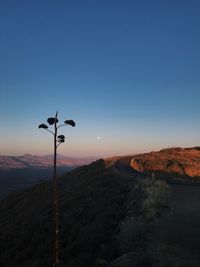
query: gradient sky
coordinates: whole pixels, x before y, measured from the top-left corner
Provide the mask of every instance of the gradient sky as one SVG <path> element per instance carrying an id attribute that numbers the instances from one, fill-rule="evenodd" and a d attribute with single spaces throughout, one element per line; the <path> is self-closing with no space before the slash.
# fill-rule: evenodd
<path id="1" fill-rule="evenodd" d="M 62 0 L 58 1 L 46 0 L 13 1 L 8 0 L 0 2 L 0 154 L 13 155 L 23 154 L 27 152 L 35 154 L 52 154 L 52 137 L 37 127 L 58 109 L 60 120 L 73 119 L 78 123 L 76 128 L 62 128 L 59 134 L 65 134 L 67 141 L 59 150 L 60 154 L 72 156 L 106 156 L 128 154 L 174 146 L 195 146 L 200 144 L 200 6 L 200 0 L 150 0 Z"/>

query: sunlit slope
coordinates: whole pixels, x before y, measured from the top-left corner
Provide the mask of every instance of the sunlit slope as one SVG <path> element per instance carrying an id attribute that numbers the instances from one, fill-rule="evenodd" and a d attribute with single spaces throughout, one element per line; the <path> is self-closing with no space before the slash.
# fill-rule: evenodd
<path id="1" fill-rule="evenodd" d="M 164 149 L 159 151 L 141 154 L 131 156 L 117 157 L 107 159 L 108 162 L 111 162 L 117 166 L 121 164 L 122 165 L 130 166 L 132 169 L 141 173 L 151 174 L 153 173 L 159 175 L 157 176 L 163 175 L 170 176 L 170 175 L 174 176 L 178 176 L 188 178 L 192 178 L 192 180 L 200 178 L 200 147 L 195 147 L 191 148 L 174 148 Z"/>

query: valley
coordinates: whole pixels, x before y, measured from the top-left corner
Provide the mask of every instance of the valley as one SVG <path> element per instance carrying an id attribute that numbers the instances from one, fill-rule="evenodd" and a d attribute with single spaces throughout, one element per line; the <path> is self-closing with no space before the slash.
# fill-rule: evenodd
<path id="1" fill-rule="evenodd" d="M 52 178 L 53 169 L 52 165 L 53 165 L 53 155 L 40 156 L 27 154 L 20 156 L 0 156 L 0 198 L 4 197 L 10 193 L 17 191 L 23 190 L 28 187 L 48 180 Z M 74 169 L 79 166 L 87 164 L 93 161 L 95 158 L 77 158 L 69 157 L 58 155 L 58 175 L 60 175 Z"/>

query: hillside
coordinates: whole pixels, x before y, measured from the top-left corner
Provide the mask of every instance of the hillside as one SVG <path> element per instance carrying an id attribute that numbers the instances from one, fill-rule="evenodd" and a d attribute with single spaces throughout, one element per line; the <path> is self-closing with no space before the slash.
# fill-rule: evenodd
<path id="1" fill-rule="evenodd" d="M 176 177 L 187 178 L 193 181 L 200 179 L 200 147 L 185 148 L 181 148 L 177 147 L 178 148 L 174 148 L 164 149 L 159 151 L 141 154 L 130 156 L 118 157 L 107 159 L 107 161 L 117 166 L 119 165 L 130 166 L 134 170 L 142 173 L 149 174 L 153 173 L 159 177 Z"/>
<path id="2" fill-rule="evenodd" d="M 60 258 L 62 262 L 61 267 L 149 267 L 153 266 L 164 267 L 195 267 L 200 263 L 199 251 L 200 235 L 199 230 L 200 218 L 199 214 L 200 204 L 200 188 L 198 184 L 188 185 L 167 184 L 163 180 L 153 179 L 150 170 L 144 171 L 134 169 L 129 165 L 133 157 L 143 156 L 139 155 L 105 160 L 99 160 L 89 165 L 77 168 L 59 178 L 59 210 L 60 232 Z M 14 193 L 0 202 L 0 267 L 42 267 L 51 266 L 52 260 L 52 184 L 49 180 L 19 193 Z M 158 162 L 159 155 L 169 155 L 172 151 L 167 151 L 154 152 Z M 197 148 L 185 149 L 189 155 L 197 153 Z M 180 154 L 180 149 L 173 149 L 173 156 L 177 153 L 177 162 Z M 186 151 L 182 150 L 181 155 Z M 147 153 L 142 155 L 147 157 Z"/>
<path id="3" fill-rule="evenodd" d="M 110 263 L 116 258 L 130 250 L 132 242 L 140 244 L 144 250 L 146 246 L 144 233 L 148 228 L 148 223 L 157 213 L 159 198 L 154 199 L 147 189 L 153 187 L 161 189 L 162 185 L 158 183 L 153 185 L 150 181 L 141 181 L 140 176 L 123 175 L 114 168 L 105 166 L 105 162 L 102 159 L 87 166 L 81 167 L 67 174 L 59 179 L 59 205 L 61 240 L 60 239 L 62 266 L 73 267 L 86 267 L 99 266 L 98 261 Z M 0 266 L 3 267 L 36 267 L 51 266 L 52 250 L 52 186 L 50 182 L 46 182 L 19 193 L 14 193 L 0 202 Z M 131 224 L 131 219 L 135 216 L 136 222 L 136 226 L 140 228 L 146 220 L 146 226 L 139 230 L 140 237 L 130 239 L 126 232 L 126 225 Z M 155 201 L 148 206 L 148 199 L 152 199 Z M 143 257 L 139 257 L 139 262 L 144 261 Z"/>

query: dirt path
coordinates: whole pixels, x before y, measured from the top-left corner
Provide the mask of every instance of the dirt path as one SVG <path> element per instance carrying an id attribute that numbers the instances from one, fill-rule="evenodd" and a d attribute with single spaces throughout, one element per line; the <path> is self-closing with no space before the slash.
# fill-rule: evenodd
<path id="1" fill-rule="evenodd" d="M 195 262 L 200 263 L 200 186 L 190 185 L 184 185 L 172 184 L 168 186 L 170 192 L 166 203 L 170 206 L 171 210 L 165 213 L 164 216 L 158 219 L 158 225 L 156 231 L 156 235 L 158 240 L 167 244 L 171 246 L 175 246 L 185 253 L 183 256 L 188 257 L 194 260 L 195 258 Z M 200 266 L 199 264 L 194 266 Z"/>

